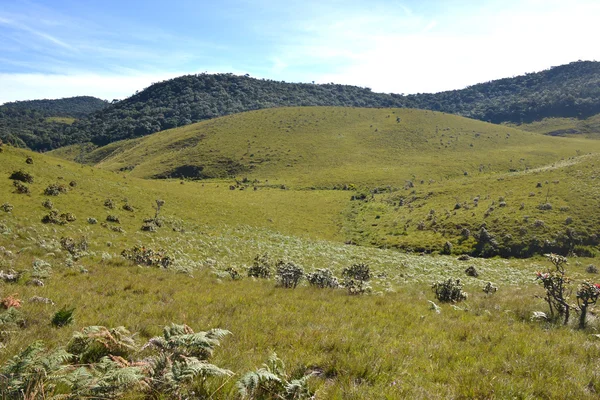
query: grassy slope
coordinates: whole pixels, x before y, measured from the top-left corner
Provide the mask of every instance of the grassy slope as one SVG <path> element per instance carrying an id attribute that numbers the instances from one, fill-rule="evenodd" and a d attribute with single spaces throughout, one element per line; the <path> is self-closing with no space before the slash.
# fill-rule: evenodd
<path id="1" fill-rule="evenodd" d="M 404 109 L 356 109 L 321 107 L 307 107 L 256 111 L 225 117 L 159 133 L 133 141 L 119 142 L 93 152 L 89 157 L 101 167 L 112 170 L 135 167 L 131 174 L 138 177 L 151 177 L 187 164 L 205 167 L 204 172 L 217 176 L 225 175 L 223 160 L 239 163 L 237 176 L 301 187 L 329 187 L 342 184 L 368 185 L 404 185 L 406 180 L 420 181 L 439 180 L 462 176 L 465 172 L 476 176 L 481 168 L 484 173 L 505 172 L 511 169 L 532 168 L 576 155 L 578 150 L 594 152 L 600 150 L 600 143 L 545 137 L 491 124 L 436 112 Z"/>
<path id="2" fill-rule="evenodd" d="M 319 398 L 386 398 L 559 397 L 593 398 L 600 382 L 591 365 L 600 360 L 600 351 L 595 338 L 586 333 L 529 322 L 530 312 L 544 307 L 542 301 L 530 295 L 541 291 L 531 283 L 533 274 L 544 262 L 475 260 L 465 264 L 449 257 L 420 257 L 387 250 L 346 245 L 320 240 L 339 237 L 335 217 L 346 204 L 348 192 L 262 189 L 255 191 L 231 191 L 222 183 L 185 183 L 141 180 L 36 154 L 33 165 L 25 165 L 26 151 L 9 148 L 0 154 L 2 177 L 21 167 L 35 175 L 31 196 L 14 194 L 9 179 L 0 179 L 0 202 L 11 202 L 15 207 L 11 213 L 0 212 L 0 243 L 15 255 L 1 258 L 2 267 L 28 272 L 35 257 L 51 263 L 53 272 L 44 287 L 0 283 L 1 296 L 17 292 L 23 300 L 35 295 L 53 298 L 55 306 L 25 303 L 22 309 L 28 325 L 5 340 L 7 347 L 0 355 L 2 362 L 35 339 L 44 339 L 51 347 L 66 342 L 73 331 L 87 325 L 123 325 L 139 333 L 140 342 L 159 333 L 162 326 L 171 322 L 184 322 L 198 330 L 221 326 L 234 332 L 216 352 L 213 362 L 241 374 L 260 365 L 273 349 L 287 362 L 289 370 L 302 373 L 308 369 L 323 371 L 312 383 Z M 288 258 L 308 268 L 331 267 L 337 273 L 352 262 L 366 262 L 379 274 L 373 283 L 377 296 L 349 297 L 343 291 L 315 290 L 304 286 L 293 291 L 275 288 L 273 281 L 231 281 L 218 273 L 227 267 L 248 265 L 258 252 L 269 252 L 274 258 Z M 432 280 L 462 275 L 466 265 L 474 265 L 482 273 L 480 278 L 464 277 L 471 299 L 458 309 L 443 305 L 441 315 L 430 311 L 428 300 L 434 300 L 427 286 Z M 189 272 L 184 274 L 132 266 L 119 256 L 120 251 L 137 243 L 166 248 L 175 259 L 173 270 Z M 47 211 L 40 205 L 45 198 L 41 193 L 49 183 L 76 180 L 78 185 L 66 194 L 50 198 L 58 209 L 75 213 L 79 220 L 64 226 L 47 226 L 38 222 Z M 66 265 L 67 256 L 56 241 L 62 236 L 88 237 L 91 252 L 71 266 Z M 151 204 L 156 197 L 166 200 L 162 213 L 168 224 L 153 234 L 138 231 L 142 218 L 153 215 Z M 54 312 L 63 305 L 76 307 L 76 324 L 58 330 L 47 323 Z M 108 213 L 120 215 L 125 234 L 85 223 L 88 216 L 102 221 Z M 209 389 L 218 389 L 217 398 L 231 398 L 236 390 L 232 381 L 209 380 Z M 105 198 L 113 198 L 119 208 L 126 199 L 137 209 L 134 213 L 103 207 Z M 485 297 L 480 289 L 488 279 L 500 285 L 501 291 L 493 297 Z M 570 267 L 576 279 L 584 276 L 583 265 Z M 174 232 L 171 227 L 185 228 L 185 232 Z M 79 273 L 81 266 L 90 272 Z"/>
<path id="3" fill-rule="evenodd" d="M 512 126 L 522 130 L 549 135 L 557 136 L 578 137 L 583 137 L 595 139 L 600 138 L 600 113 L 585 119 L 569 118 L 546 118 L 540 121 L 536 121 L 531 123 L 516 125 Z"/>

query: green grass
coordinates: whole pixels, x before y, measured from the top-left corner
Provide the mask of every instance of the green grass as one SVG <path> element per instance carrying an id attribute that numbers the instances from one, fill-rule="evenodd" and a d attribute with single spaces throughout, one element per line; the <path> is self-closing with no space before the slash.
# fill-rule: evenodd
<path id="1" fill-rule="evenodd" d="M 543 259 L 475 259 L 459 262 L 455 256 L 421 255 L 382 248 L 342 244 L 362 230 L 372 229 L 374 244 L 388 233 L 388 223 L 423 218 L 434 208 L 445 230 L 457 223 L 477 223 L 496 196 L 504 195 L 507 206 L 490 213 L 485 222 L 509 230 L 513 219 L 521 218 L 516 205 L 524 201 L 532 220 L 543 217 L 548 227 L 559 226 L 566 214 L 558 208 L 566 204 L 577 228 L 595 227 L 597 156 L 576 156 L 576 150 L 594 151 L 595 142 L 523 134 L 506 128 L 492 128 L 511 132 L 510 138 L 491 136 L 488 157 L 493 168 L 463 172 L 451 166 L 461 158 L 448 149 L 449 169 L 429 151 L 424 163 L 387 180 L 381 159 L 373 159 L 373 173 L 356 180 L 339 166 L 321 171 L 324 163 L 305 164 L 314 175 L 296 177 L 278 164 L 257 167 L 249 177 L 261 180 L 256 190 L 230 190 L 231 179 L 191 182 L 146 180 L 135 178 L 136 171 L 117 173 L 5 146 L 0 155 L 0 202 L 14 205 L 10 214 L 0 210 L 0 244 L 14 255 L 0 255 L 0 270 L 14 269 L 25 273 L 17 284 L 0 283 L 0 297 L 16 293 L 24 302 L 25 327 L 2 338 L 1 364 L 36 339 L 42 339 L 52 348 L 65 344 L 74 331 L 90 325 L 127 326 L 141 344 L 171 322 L 184 323 L 199 331 L 217 327 L 230 330 L 234 334 L 224 339 L 210 362 L 237 373 L 231 380 L 208 380 L 209 391 L 217 390 L 215 398 L 233 398 L 236 380 L 245 372 L 257 368 L 275 350 L 296 377 L 308 371 L 320 372 L 311 382 L 319 398 L 596 398 L 600 382 L 595 366 L 600 359 L 597 333 L 600 323 L 594 318 L 585 332 L 529 320 L 533 310 L 546 311 L 541 288 L 534 282 L 535 272 L 549 267 Z M 304 284 L 293 290 L 277 288 L 273 280 L 231 280 L 224 270 L 230 266 L 244 270 L 257 254 L 267 252 L 275 259 L 291 260 L 309 270 L 330 267 L 339 277 L 343 268 L 358 262 L 369 264 L 375 275 L 372 295 L 350 296 L 343 290 L 316 290 Z M 451 277 L 462 278 L 470 299 L 455 306 L 441 304 L 440 315 L 430 309 L 431 282 Z M 137 244 L 164 250 L 175 260 L 168 270 L 135 266 L 120 256 L 120 252 Z M 349 201 L 355 191 L 306 189 L 311 186 L 358 182 L 367 185 L 371 178 L 378 186 L 388 182 L 399 187 L 392 193 L 375 194 L 371 202 Z M 76 214 L 77 220 L 63 226 L 41 224 L 41 219 L 48 211 L 41 203 L 49 198 L 60 211 Z M 51 274 L 43 287 L 25 285 L 35 258 L 51 263 Z M 91 248 L 78 260 L 72 260 L 58 242 L 62 236 L 87 239 Z M 8 174 L 21 168 L 35 176 L 30 195 L 15 194 Z M 141 232 L 142 219 L 154 216 L 154 200 L 165 200 L 160 215 L 166 223 L 156 232 Z M 52 316 L 63 307 L 75 307 L 73 324 L 60 328 L 51 327 Z M 575 281 L 594 277 L 584 270 L 594 259 L 572 259 L 568 270 Z M 431 231 L 417 231 L 411 222 L 406 238 L 418 243 L 438 240 Z M 67 184 L 77 182 L 68 192 L 53 198 L 42 194 L 47 185 L 57 182 Z M 109 214 L 119 216 L 124 234 L 100 225 Z M 553 210 L 538 215 L 535 207 L 549 189 Z M 482 195 L 478 208 L 452 210 L 456 202 L 471 201 L 474 195 Z M 407 206 L 391 206 L 389 196 L 419 197 Z M 487 297 L 481 290 L 488 280 L 500 287 L 499 293 Z M 33 295 L 51 298 L 56 305 L 35 304 L 26 301 Z M 464 269 L 473 264 L 481 274 L 478 278 L 465 276 Z M 326 119 L 343 110 L 323 109 Z M 500 149 L 499 142 L 514 140 L 516 145 Z M 106 198 L 114 199 L 115 210 L 103 206 Z M 455 142 L 457 155 L 470 151 Z M 405 179 L 413 180 L 415 187 L 404 190 Z M 276 181 L 290 186 L 284 190 L 270 184 Z M 134 207 L 134 213 L 121 209 L 126 202 Z M 453 117 L 457 124 L 471 124 L 468 120 Z M 424 121 L 443 114 L 422 114 Z M 508 173 L 512 158 L 518 172 Z M 89 216 L 98 219 L 98 225 L 87 224 Z M 33 156 L 33 165 L 24 163 L 27 156 Z M 387 110 L 372 110 L 385 118 Z M 277 180 L 267 174 L 281 174 Z M 378 148 L 384 158 L 387 150 Z"/>
<path id="2" fill-rule="evenodd" d="M 509 124 L 505 125 L 512 126 L 518 129 L 548 135 L 571 137 L 582 137 L 596 139 L 600 138 L 600 114 L 583 119 L 571 118 L 546 118 L 540 121 L 535 121 L 531 123 L 517 125 Z"/>
<path id="3" fill-rule="evenodd" d="M 47 122 L 59 123 L 69 125 L 73 124 L 76 120 L 75 118 L 69 117 L 59 117 L 55 116 L 53 117 L 48 117 L 44 120 Z"/>
<path id="4" fill-rule="evenodd" d="M 305 107 L 263 110 L 233 115 L 162 132 L 135 140 L 113 143 L 88 154 L 88 162 L 109 170 L 131 169 L 131 176 L 146 178 L 164 175 L 185 164 L 203 168 L 201 174 L 207 177 L 244 177 L 270 183 L 284 184 L 291 187 L 332 187 L 336 185 L 353 184 L 358 186 L 403 185 L 407 180 L 420 181 L 452 179 L 467 174 L 477 174 L 481 167 L 487 173 L 506 172 L 511 169 L 533 168 L 576 155 L 578 151 L 595 152 L 600 151 L 600 143 L 595 142 L 546 137 L 509 128 L 437 112 L 406 109 L 358 109 L 323 107 Z"/>

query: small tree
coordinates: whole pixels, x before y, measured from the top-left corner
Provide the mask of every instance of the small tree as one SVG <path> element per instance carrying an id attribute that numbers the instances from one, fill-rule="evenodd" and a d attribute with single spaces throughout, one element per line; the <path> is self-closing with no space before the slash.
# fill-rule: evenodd
<path id="1" fill-rule="evenodd" d="M 597 301 L 600 294 L 600 284 L 594 284 L 590 282 L 586 281 L 580 285 L 576 294 L 577 299 L 580 312 L 579 321 L 579 328 L 584 329 L 586 325 L 586 320 L 588 308 L 591 305 L 595 305 Z"/>
<path id="2" fill-rule="evenodd" d="M 549 304 L 550 314 L 550 318 L 552 319 L 564 316 L 564 325 L 568 323 L 570 316 L 570 311 L 572 306 L 567 302 L 571 291 L 569 287 L 571 280 L 566 274 L 565 267 L 567 263 L 567 258 L 562 256 L 551 253 L 545 255 L 554 266 L 554 270 L 550 270 L 546 272 L 536 272 L 536 279 L 540 281 L 546 291 L 546 295 L 543 299 Z"/>

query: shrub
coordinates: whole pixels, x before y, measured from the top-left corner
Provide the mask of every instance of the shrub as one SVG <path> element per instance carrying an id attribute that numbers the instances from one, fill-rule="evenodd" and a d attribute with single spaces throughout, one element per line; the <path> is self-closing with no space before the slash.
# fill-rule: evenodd
<path id="1" fill-rule="evenodd" d="M 109 208 L 110 209 L 114 209 L 115 205 L 113 200 L 111 199 L 106 199 L 104 202 L 104 206 Z"/>
<path id="2" fill-rule="evenodd" d="M 66 350 L 77 358 L 79 362 L 87 364 L 97 362 L 102 358 L 108 355 L 122 357 L 127 357 L 136 350 L 134 336 L 128 330 L 121 326 L 113 329 L 108 329 L 103 326 L 87 326 L 80 331 L 74 333 L 71 339 L 66 346 Z"/>
<path id="3" fill-rule="evenodd" d="M 314 272 L 310 273 L 306 275 L 307 280 L 311 286 L 314 286 L 320 288 L 338 288 L 339 286 L 338 279 L 335 277 L 330 269 L 318 269 Z"/>
<path id="4" fill-rule="evenodd" d="M 304 275 L 304 271 L 302 267 L 298 266 L 291 262 L 278 261 L 276 265 L 276 274 L 277 284 L 285 288 L 296 288 L 298 284 Z"/>
<path id="5" fill-rule="evenodd" d="M 122 208 L 124 208 L 122 209 L 130 212 L 134 212 L 135 211 L 133 207 L 128 203 L 125 203 Z"/>
<path id="6" fill-rule="evenodd" d="M 12 204 L 6 202 L 0 206 L 0 210 L 1 209 L 5 212 L 11 212 L 13 209 L 14 208 Z"/>
<path id="7" fill-rule="evenodd" d="M 566 275 L 565 267 L 567 263 L 567 258 L 562 256 L 550 253 L 545 255 L 553 265 L 555 269 L 544 272 L 536 271 L 536 280 L 539 280 L 546 292 L 544 299 L 549 304 L 550 314 L 550 318 L 553 319 L 564 316 L 564 324 L 566 325 L 569 320 L 571 306 L 568 301 L 570 292 L 568 288 L 571 279 Z"/>
<path id="8" fill-rule="evenodd" d="M 68 221 L 63 216 L 66 214 L 61 214 L 56 210 L 51 210 L 49 213 L 42 218 L 41 222 L 46 224 L 49 223 L 60 225 L 65 225 Z"/>
<path id="9" fill-rule="evenodd" d="M 248 269 L 248 277 L 262 278 L 266 279 L 270 277 L 272 273 L 272 269 L 270 260 L 268 254 L 260 254 L 255 257 L 253 261 L 253 265 Z"/>
<path id="10" fill-rule="evenodd" d="M 451 303 L 459 302 L 468 298 L 468 294 L 462 290 L 463 288 L 461 281 L 458 279 L 449 278 L 448 280 L 436 282 L 432 284 L 432 289 L 434 292 L 437 299 L 442 302 L 453 302 Z"/>
<path id="11" fill-rule="evenodd" d="M 491 294 L 495 293 L 498 289 L 497 287 L 492 284 L 492 282 L 487 282 L 483 289 L 483 292 L 487 294 Z"/>
<path id="12" fill-rule="evenodd" d="M 18 171 L 13 171 L 9 178 L 13 180 L 31 184 L 32 182 L 33 184 L 34 180 L 33 176 L 29 173 L 22 170 L 16 170 Z"/>
<path id="13" fill-rule="evenodd" d="M 96 218 L 88 217 L 87 222 L 90 224 L 97 224 L 98 222 Z"/>
<path id="14" fill-rule="evenodd" d="M 18 294 L 13 294 L 5 297 L 0 300 L 0 305 L 6 309 L 13 308 L 20 308 L 22 304 L 21 300 L 17 298 Z"/>
<path id="15" fill-rule="evenodd" d="M 15 192 L 19 194 L 28 194 L 31 192 L 30 191 L 29 187 L 18 181 L 13 181 L 13 184 L 15 188 Z"/>
<path id="16" fill-rule="evenodd" d="M 595 265 L 591 264 L 586 267 L 586 271 L 587 273 L 596 274 L 598 273 L 598 269 Z"/>
<path id="17" fill-rule="evenodd" d="M 54 315 L 51 321 L 52 325 L 56 327 L 62 327 L 71 324 L 73 321 L 73 315 L 75 308 L 68 309 L 64 307 L 57 311 Z"/>
<path id="18" fill-rule="evenodd" d="M 142 225 L 141 230 L 144 231 L 151 232 L 155 232 L 157 229 L 157 227 L 155 223 L 151 222 L 146 222 Z"/>
<path id="19" fill-rule="evenodd" d="M 69 184 L 69 186 L 74 188 L 75 187 L 77 186 L 77 182 L 75 181 L 70 181 Z"/>
<path id="20" fill-rule="evenodd" d="M 239 270 L 235 267 L 229 267 L 224 271 L 227 272 L 229 274 L 232 280 L 241 280 L 242 278 L 242 276 Z"/>
<path id="21" fill-rule="evenodd" d="M 171 258 L 167 256 L 165 251 L 163 250 L 154 251 L 154 250 L 141 246 L 134 246 L 131 250 L 125 250 L 120 254 L 125 258 L 131 260 L 135 263 L 139 265 L 156 266 L 160 266 L 166 268 L 171 264 L 172 260 Z"/>
<path id="22" fill-rule="evenodd" d="M 479 275 L 478 271 L 477 270 L 474 266 L 468 266 L 465 271 L 466 275 L 473 277 L 478 277 Z"/>
<path id="23" fill-rule="evenodd" d="M 83 253 L 87 251 L 88 247 L 88 242 L 86 237 L 81 237 L 78 241 L 70 237 L 62 237 L 60 240 L 61 247 L 66 250 L 76 259 L 80 257 Z"/>
<path id="24" fill-rule="evenodd" d="M 367 283 L 371 278 L 370 269 L 368 265 L 361 263 L 357 263 L 343 269 L 342 273 L 343 281 L 343 285 L 351 295 L 356 295 L 363 294 L 370 291 L 371 287 Z"/>
<path id="25" fill-rule="evenodd" d="M 120 223 L 120 220 L 118 216 L 114 215 L 109 215 L 106 217 L 106 221 L 109 222 Z"/>
<path id="26" fill-rule="evenodd" d="M 62 193 L 67 193 L 68 189 L 67 188 L 64 184 L 55 183 L 50 185 L 44 190 L 44 194 L 50 196 L 57 196 Z"/>
<path id="27" fill-rule="evenodd" d="M 586 281 L 580 285 L 576 294 L 577 299 L 580 312 L 579 327 L 580 329 L 584 329 L 586 325 L 586 320 L 588 308 L 591 305 L 595 305 L 600 295 L 600 284 L 595 284 Z"/>
<path id="28" fill-rule="evenodd" d="M 542 203 L 544 204 L 539 204 L 537 207 L 537 209 L 542 210 L 552 210 L 552 205 L 549 203 Z"/>
<path id="29" fill-rule="evenodd" d="M 43 207 L 49 209 L 53 209 L 53 204 L 51 200 L 49 199 L 47 199 L 43 201 L 42 204 Z"/>
<path id="30" fill-rule="evenodd" d="M 33 162 L 34 162 L 32 157 L 30 156 L 29 155 L 26 159 L 26 164 L 33 164 Z"/>

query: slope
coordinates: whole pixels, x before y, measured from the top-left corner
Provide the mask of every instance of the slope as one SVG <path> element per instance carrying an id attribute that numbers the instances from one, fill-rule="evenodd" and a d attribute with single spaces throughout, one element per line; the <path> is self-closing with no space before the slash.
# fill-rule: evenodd
<path id="1" fill-rule="evenodd" d="M 546 137 L 513 129 L 437 112 L 407 109 L 362 109 L 319 107 L 262 110 L 234 115 L 162 132 L 143 138 L 115 143 L 92 152 L 88 159 L 104 169 L 130 171 L 133 176 L 147 178 L 246 178 L 266 183 L 299 187 L 390 186 L 402 187 L 408 182 L 449 180 L 458 177 L 532 168 L 576 155 L 578 151 L 598 151 L 600 144 L 583 140 Z"/>

